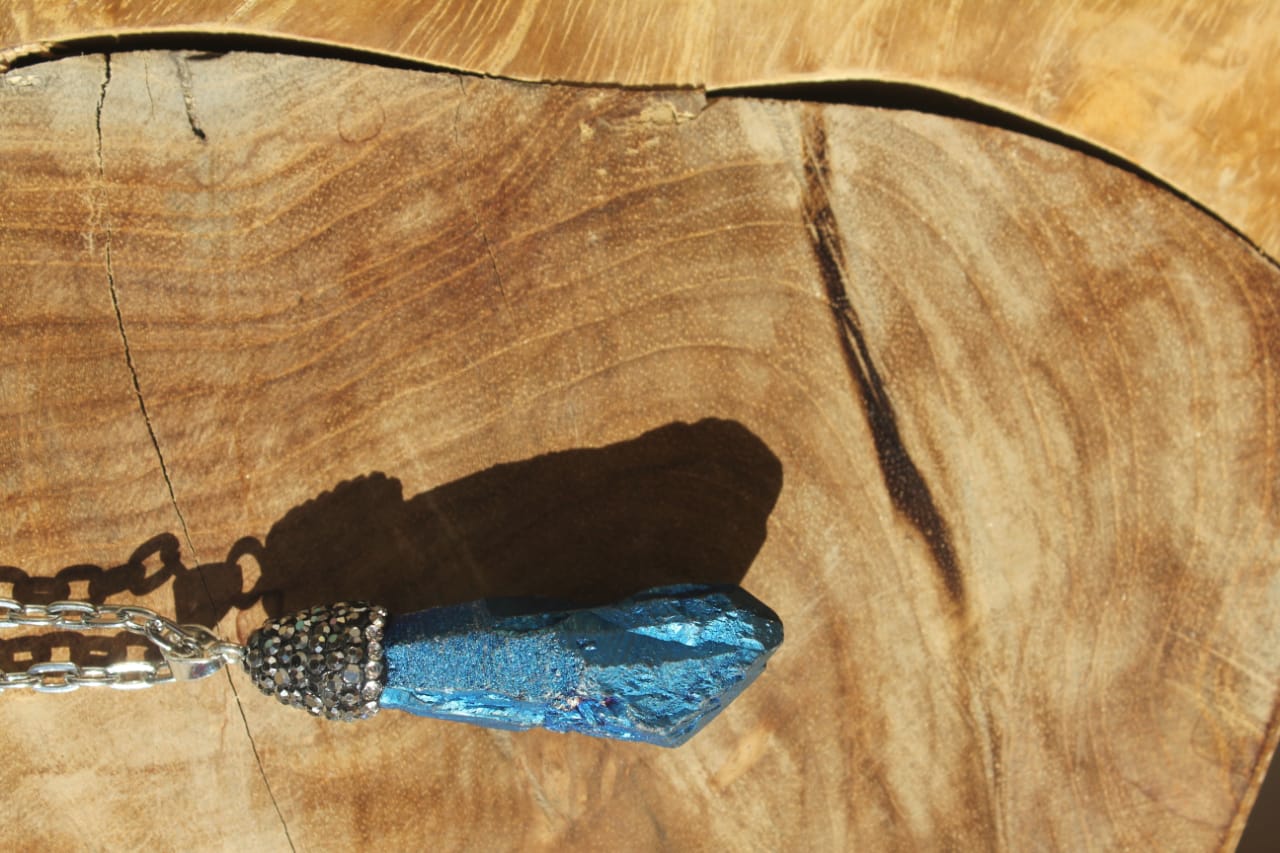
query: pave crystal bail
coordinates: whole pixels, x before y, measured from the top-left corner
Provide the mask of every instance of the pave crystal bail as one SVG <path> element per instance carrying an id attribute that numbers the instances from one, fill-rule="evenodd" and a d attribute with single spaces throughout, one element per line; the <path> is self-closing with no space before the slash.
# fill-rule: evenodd
<path id="1" fill-rule="evenodd" d="M 274 696 L 282 703 L 307 710 L 312 715 L 348 722 L 376 715 L 384 683 L 382 638 L 388 614 L 384 608 L 361 602 L 342 602 L 327 606 L 318 606 L 266 622 L 247 639 L 244 666 L 261 692 Z"/>

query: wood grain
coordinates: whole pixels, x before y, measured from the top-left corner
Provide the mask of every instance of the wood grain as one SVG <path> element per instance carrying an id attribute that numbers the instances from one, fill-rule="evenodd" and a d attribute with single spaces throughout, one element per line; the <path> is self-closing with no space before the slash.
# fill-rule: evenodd
<path id="1" fill-rule="evenodd" d="M 1006 0 L 959 0 L 953 3 L 824 0 L 800 4 L 719 0 L 647 2 L 497 2 L 478 5 L 467 0 L 406 0 L 379 4 L 375 15 L 360 3 L 332 4 L 323 10 L 292 0 L 202 0 L 196 3 L 56 4 L 17 0 L 0 19 L 0 48 L 16 55 L 87 35 L 174 31 L 265 35 L 359 48 L 485 74 L 532 80 L 721 88 L 802 81 L 861 80 L 907 82 L 986 102 L 1065 131 L 1118 153 L 1204 203 L 1274 257 L 1280 254 L 1280 150 L 1273 143 L 1280 132 L 1280 6 L 1267 0 L 1226 0 L 1205 4 L 1174 0 L 1134 4 L 1097 0 L 1010 5 Z"/>
<path id="2" fill-rule="evenodd" d="M 348 849 L 354 844 L 522 849 L 610 843 L 628 849 L 1119 848 L 1202 850 L 1232 845 L 1276 740 L 1280 542 L 1276 440 L 1280 271 L 1209 217 L 1125 172 L 1039 140 L 933 115 L 668 92 L 521 84 L 294 57 L 143 52 L 67 59 L 11 70 L 0 82 L 0 467 L 5 485 L 0 558 L 17 593 L 140 602 L 243 638 L 265 613 L 343 597 L 372 597 L 401 611 L 488 594 L 542 592 L 589 599 L 676 578 L 738 581 L 780 612 L 788 638 L 762 679 L 689 747 L 668 751 L 541 733 L 511 735 L 385 713 L 365 725 L 325 725 L 256 693 L 243 675 L 134 694 L 3 695 L 10 822 L 38 847 L 92 846 L 82 827 L 103 825 L 111 846 Z"/>

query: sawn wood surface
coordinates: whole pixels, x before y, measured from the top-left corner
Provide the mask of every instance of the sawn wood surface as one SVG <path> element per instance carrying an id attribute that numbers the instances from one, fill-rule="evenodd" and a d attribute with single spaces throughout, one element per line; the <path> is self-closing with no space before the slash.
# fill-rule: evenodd
<path id="1" fill-rule="evenodd" d="M 243 673 L 131 693 L 2 694 L 6 846 L 19 848 L 296 849 L 564 849 L 1214 849 L 1233 844 L 1276 738 L 1280 556 L 1277 441 L 1280 271 L 1217 221 L 1125 171 L 1033 138 L 963 121 L 902 111 L 652 91 L 525 84 L 298 57 L 141 52 L 71 58 L 14 69 L 0 78 L 0 578 L 15 598 L 136 602 L 241 640 L 266 614 L 344 598 L 375 599 L 400 612 L 488 595 L 557 594 L 590 601 L 677 579 L 739 582 L 781 614 L 787 639 L 759 681 L 690 745 L 675 751 L 544 733 L 509 734 L 388 713 L 354 726 L 319 722 L 256 692 Z M 142 653 L 137 645 L 6 641 L 0 669 L 52 657 Z"/>

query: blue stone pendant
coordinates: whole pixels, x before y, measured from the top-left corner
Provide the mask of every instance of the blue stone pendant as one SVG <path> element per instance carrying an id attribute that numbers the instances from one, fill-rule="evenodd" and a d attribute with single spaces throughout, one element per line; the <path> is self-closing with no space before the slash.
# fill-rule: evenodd
<path id="1" fill-rule="evenodd" d="M 688 740 L 755 679 L 782 640 L 782 624 L 770 609 L 738 587 L 690 585 L 653 589 L 607 607 L 549 610 L 534 598 L 485 600 L 388 618 L 383 609 L 355 603 L 316 608 L 265 624 L 247 643 L 246 666 L 260 688 L 287 703 L 333 719 L 358 719 L 388 707 L 424 716 L 513 730 L 536 727 L 674 747 Z"/>

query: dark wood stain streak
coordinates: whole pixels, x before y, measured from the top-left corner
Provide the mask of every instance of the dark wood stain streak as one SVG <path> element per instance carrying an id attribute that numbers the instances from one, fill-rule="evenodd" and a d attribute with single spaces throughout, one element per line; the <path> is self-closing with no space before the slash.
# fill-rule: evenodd
<path id="1" fill-rule="evenodd" d="M 871 357 L 857 314 L 848 296 L 844 249 L 828 193 L 829 165 L 825 127 L 820 107 L 808 107 L 804 113 L 804 178 L 803 214 L 814 253 L 837 326 L 846 362 L 860 390 L 884 481 L 893 505 L 923 535 L 948 596 L 958 605 L 964 606 L 964 586 L 947 523 L 938 510 L 928 485 L 903 444 L 892 403 Z"/>

